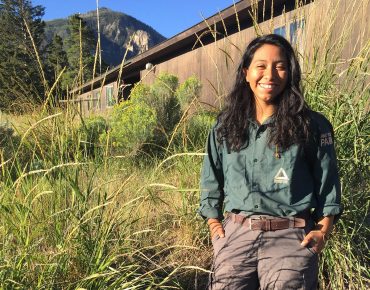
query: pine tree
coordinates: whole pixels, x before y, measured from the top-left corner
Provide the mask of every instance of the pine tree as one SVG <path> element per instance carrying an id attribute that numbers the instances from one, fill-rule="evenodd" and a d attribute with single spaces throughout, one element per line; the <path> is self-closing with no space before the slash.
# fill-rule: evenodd
<path id="1" fill-rule="evenodd" d="M 35 50 L 40 50 L 44 31 L 44 23 L 41 18 L 44 14 L 44 9 L 41 5 L 33 7 L 31 1 L 27 0 L 0 0 L 0 35 L 1 39 L 0 46 L 0 109 L 17 111 L 25 109 L 25 104 L 32 104 L 43 101 L 44 96 L 45 84 L 43 76 L 43 72 L 39 64 Z"/>
<path id="2" fill-rule="evenodd" d="M 94 35 L 85 22 L 77 13 L 69 18 L 69 23 L 68 32 L 69 36 L 67 39 L 67 53 L 69 65 L 69 69 L 66 74 L 64 79 L 64 83 L 68 83 L 69 87 L 75 87 L 81 85 L 92 78 L 94 61 L 95 41 Z"/>
<path id="3" fill-rule="evenodd" d="M 46 60 L 47 74 L 47 78 L 51 86 L 55 85 L 55 90 L 56 94 L 54 95 L 60 96 L 65 93 L 62 86 L 61 81 L 63 79 L 63 75 L 60 74 L 67 69 L 69 64 L 68 65 L 68 60 L 66 52 L 64 51 L 62 38 L 59 35 L 55 34 L 53 38 L 51 43 L 46 47 Z"/>

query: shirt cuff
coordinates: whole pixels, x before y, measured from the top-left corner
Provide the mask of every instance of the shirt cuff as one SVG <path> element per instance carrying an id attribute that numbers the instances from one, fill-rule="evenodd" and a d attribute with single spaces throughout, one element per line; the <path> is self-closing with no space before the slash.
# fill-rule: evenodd
<path id="1" fill-rule="evenodd" d="M 204 219 L 208 219 L 212 218 L 219 219 L 220 221 L 224 219 L 224 217 L 222 213 L 219 209 L 214 207 L 209 207 L 211 208 L 201 208 L 198 212 Z"/>
<path id="2" fill-rule="evenodd" d="M 322 217 L 329 216 L 334 216 L 333 224 L 334 224 L 338 221 L 340 217 L 343 212 L 343 210 L 342 206 L 336 204 L 334 205 L 328 205 L 322 208 L 319 208 L 315 209 L 314 213 L 314 217 L 316 221 Z"/>

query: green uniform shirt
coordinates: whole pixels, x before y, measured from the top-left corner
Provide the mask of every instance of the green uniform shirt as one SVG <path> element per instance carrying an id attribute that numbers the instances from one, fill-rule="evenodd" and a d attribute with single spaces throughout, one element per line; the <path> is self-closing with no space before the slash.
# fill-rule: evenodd
<path id="1" fill-rule="evenodd" d="M 204 159 L 201 177 L 201 197 L 199 213 L 205 218 L 223 218 L 223 212 L 240 211 L 248 215 L 255 214 L 266 214 L 276 216 L 293 216 L 306 210 L 314 209 L 313 214 L 315 219 L 330 215 L 337 215 L 341 214 L 340 197 L 340 185 L 337 168 L 332 126 L 326 118 L 319 113 L 311 112 L 311 126 L 315 136 L 310 145 L 302 146 L 294 145 L 276 156 L 276 148 L 268 146 L 268 134 L 273 118 L 267 120 L 259 127 L 256 122 L 251 122 L 249 145 L 244 147 L 238 152 L 228 150 L 225 141 L 218 143 L 216 136 L 216 124 L 209 134 L 207 154 Z"/>

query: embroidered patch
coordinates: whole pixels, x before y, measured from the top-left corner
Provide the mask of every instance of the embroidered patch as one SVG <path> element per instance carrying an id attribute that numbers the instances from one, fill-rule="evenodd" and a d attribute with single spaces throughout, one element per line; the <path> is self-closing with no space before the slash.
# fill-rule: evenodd
<path id="1" fill-rule="evenodd" d="M 333 144 L 333 140 L 332 135 L 330 132 L 328 133 L 321 134 L 320 139 L 320 145 L 321 147 L 324 146 L 332 145 Z"/>
<path id="2" fill-rule="evenodd" d="M 282 168 L 281 167 L 275 176 L 274 179 L 275 184 L 276 183 L 282 183 L 287 184 L 289 181 L 289 179 L 284 169 Z"/>

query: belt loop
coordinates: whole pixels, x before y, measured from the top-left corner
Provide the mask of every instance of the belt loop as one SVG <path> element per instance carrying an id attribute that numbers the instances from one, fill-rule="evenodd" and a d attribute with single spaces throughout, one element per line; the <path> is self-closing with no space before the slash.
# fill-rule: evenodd
<path id="1" fill-rule="evenodd" d="M 266 227 L 266 231 L 271 231 L 271 221 L 273 220 L 269 219 L 265 219 Z"/>
<path id="2" fill-rule="evenodd" d="M 231 219 L 234 224 L 235 222 L 235 213 L 234 215 L 231 211 L 229 214 Z"/>

